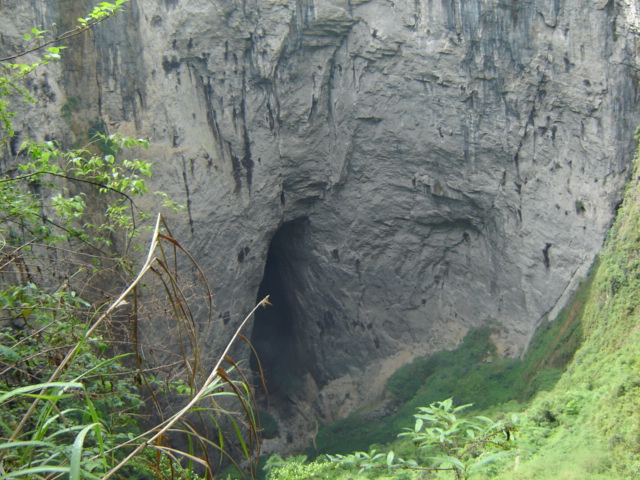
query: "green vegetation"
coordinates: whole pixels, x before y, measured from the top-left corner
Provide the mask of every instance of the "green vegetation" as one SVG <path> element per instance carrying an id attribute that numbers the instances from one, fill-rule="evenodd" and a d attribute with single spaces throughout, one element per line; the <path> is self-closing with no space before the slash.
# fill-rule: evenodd
<path id="1" fill-rule="evenodd" d="M 400 440 L 393 445 L 398 449 L 379 452 L 375 449 L 347 454 L 328 455 L 313 462 L 306 462 L 305 455 L 284 459 L 276 455 L 268 459 L 264 468 L 267 480 L 337 479 L 342 480 L 352 479 L 356 471 L 358 478 L 381 479 L 399 479 L 414 480 L 426 478 L 448 478 L 460 480 L 472 478 L 476 475 L 492 471 L 493 464 L 512 458 L 519 453 L 516 435 L 522 431 L 521 418 L 517 415 L 512 415 L 507 419 L 495 421 L 483 416 L 464 418 L 458 416 L 459 412 L 471 406 L 467 405 L 455 407 L 451 398 L 418 409 L 413 426 L 399 435 Z"/>
<path id="2" fill-rule="evenodd" d="M 385 397 L 399 406 L 394 414 L 371 422 L 366 409 L 333 424 L 321 427 L 316 440 L 317 452 L 309 450 L 308 454 L 337 453 L 344 454 L 356 449 L 367 449 L 371 445 L 392 442 L 398 432 L 410 425 L 413 413 L 417 408 L 437 402 L 443 398 L 452 397 L 459 403 L 474 403 L 474 411 L 494 410 L 508 403 L 510 411 L 529 401 L 535 392 L 552 389 L 579 344 L 580 332 L 574 307 L 574 315 L 565 309 L 555 322 L 543 325 L 535 335 L 525 359 L 502 359 L 498 357 L 491 336 L 497 326 L 487 326 L 470 330 L 458 347 L 453 350 L 437 352 L 430 356 L 417 358 L 394 373 L 387 382 Z M 585 282 L 577 294 L 576 299 L 581 299 L 590 282 Z"/>
<path id="3" fill-rule="evenodd" d="M 640 187 L 637 180 L 640 155 L 637 150 L 634 160 L 633 180 L 627 186 L 624 201 L 595 267 L 589 287 L 581 299 L 573 305 L 580 319 L 582 342 L 566 372 L 552 391 L 536 397 L 529 409 L 529 416 L 539 424 L 548 426 L 551 430 L 540 446 L 539 452 L 521 465 L 518 471 L 498 478 L 521 479 L 624 479 L 639 478 L 640 471 L 640 365 L 639 291 L 640 287 Z"/>
<path id="4" fill-rule="evenodd" d="M 60 58 L 59 41 L 84 33 L 122 10 L 125 0 L 99 3 L 76 28 L 51 39 L 47 31 L 36 28 L 24 36 L 22 51 L 0 61 L 0 144 L 8 167 L 0 178 L 0 424 L 0 479 L 19 478 L 39 479 L 70 478 L 199 479 L 196 470 L 212 476 L 225 458 L 243 471 L 252 470 L 258 441 L 252 396 L 243 375 L 227 352 L 250 317 L 246 317 L 223 351 L 203 354 L 201 332 L 211 320 L 211 295 L 203 273 L 171 233 L 161 214 L 152 225 L 148 214 L 138 208 L 136 199 L 149 193 L 146 181 L 151 175 L 151 163 L 126 157 L 148 147 L 148 141 L 108 133 L 100 118 L 92 123 L 90 143 L 80 148 L 66 148 L 53 140 L 25 139 L 18 147 L 12 127 L 16 117 L 12 105 L 17 101 L 34 102 L 26 85 L 32 72 Z M 31 64 L 9 63 L 27 53 L 42 53 L 41 60 Z M 143 233 L 150 243 L 144 263 L 135 254 Z M 209 304 L 208 318 L 197 318 L 191 313 Z M 169 337 L 156 339 L 145 333 L 154 329 Z M 160 193 L 166 206 L 177 207 L 165 194 Z M 210 436 L 199 432 L 195 425 L 209 429 Z M 188 265 L 191 275 L 185 274 L 178 265 Z M 153 352 L 161 349 L 162 362 Z"/>
<path id="5" fill-rule="evenodd" d="M 274 417 L 266 411 L 262 410 L 258 410 L 259 423 L 261 430 L 261 437 L 266 439 L 273 438 L 278 435 L 279 428 L 278 424 Z"/>
<path id="6" fill-rule="evenodd" d="M 360 472 L 371 469 L 385 467 L 390 470 L 413 470 L 425 472 L 452 472 L 458 480 L 469 479 L 475 472 L 480 472 L 496 461 L 509 455 L 515 447 L 515 434 L 520 428 L 520 418 L 513 414 L 509 420 L 494 421 L 484 416 L 477 416 L 472 419 L 458 418 L 457 413 L 471 406 L 470 404 L 454 407 L 452 398 L 432 404 L 428 407 L 420 407 L 413 428 L 407 428 L 398 437 L 407 437 L 418 450 L 427 453 L 416 457 L 422 460 L 420 464 L 413 459 L 407 461 L 397 456 L 392 450 L 384 454 L 373 451 L 370 455 L 363 452 L 347 455 L 328 456 L 331 461 L 350 467 L 360 468 Z"/>

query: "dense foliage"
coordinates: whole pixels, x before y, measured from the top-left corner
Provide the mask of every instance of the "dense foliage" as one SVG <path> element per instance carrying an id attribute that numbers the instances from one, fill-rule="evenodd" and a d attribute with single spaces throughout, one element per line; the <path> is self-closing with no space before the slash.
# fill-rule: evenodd
<path id="1" fill-rule="evenodd" d="M 161 214 L 154 223 L 136 204 L 136 198 L 149 194 L 146 181 L 151 175 L 151 163 L 126 157 L 149 147 L 147 140 L 125 137 L 89 126 L 90 143 L 80 148 L 67 148 L 52 138 L 28 139 L 15 143 L 16 102 L 34 102 L 27 80 L 61 56 L 60 41 L 85 33 L 120 12 L 127 0 L 99 3 L 74 29 L 56 36 L 35 27 L 25 36 L 18 52 L 0 60 L 0 145 L 5 168 L 0 181 L 0 478 L 179 478 L 196 480 L 196 467 L 211 477 L 225 459 L 244 461 L 243 470 L 251 470 L 258 442 L 251 392 L 233 360 L 228 355 L 229 345 L 217 354 L 202 355 L 203 330 L 210 325 L 212 314 L 196 316 L 194 305 L 211 307 L 211 295 L 204 275 L 169 230 Z M 137 251 L 142 240 L 150 243 L 145 261 Z M 173 340 L 144 335 L 151 326 Z M 12 63 L 27 54 L 42 56 L 30 63 Z M 164 207 L 180 208 L 165 195 L 159 193 Z M 189 276 L 180 271 L 182 264 L 189 264 Z M 248 316 L 230 341 L 236 339 Z"/>
<path id="2" fill-rule="evenodd" d="M 418 409 L 413 426 L 397 436 L 408 441 L 395 443 L 397 450 L 378 451 L 374 449 L 346 454 L 329 455 L 307 463 L 305 455 L 284 459 L 277 455 L 270 457 L 265 466 L 268 480 L 335 479 L 340 480 L 352 478 L 355 471 L 359 478 L 382 479 L 399 479 L 448 478 L 462 480 L 490 472 L 494 463 L 517 456 L 519 451 L 516 435 L 523 430 L 521 419 L 517 414 L 498 421 L 482 416 L 460 418 L 459 413 L 471 405 L 454 406 L 451 398 Z"/>

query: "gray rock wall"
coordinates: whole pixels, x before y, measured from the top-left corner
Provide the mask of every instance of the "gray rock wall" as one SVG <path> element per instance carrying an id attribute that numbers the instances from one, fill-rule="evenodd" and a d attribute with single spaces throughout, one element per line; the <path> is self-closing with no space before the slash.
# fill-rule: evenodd
<path id="1" fill-rule="evenodd" d="M 274 249 L 289 318 L 287 335 L 272 334 L 268 342 L 294 342 L 288 350 L 305 385 L 293 394 L 307 410 L 325 420 L 345 413 L 378 391 L 390 365 L 457 343 L 468 329 L 491 319 L 505 328 L 499 340 L 504 355 L 520 355 L 537 324 L 555 313 L 593 261 L 613 217 L 633 148 L 632 133 L 638 122 L 639 12 L 633 0 L 578 2 L 559 0 L 357 0 L 131 0 L 126 14 L 96 30 L 91 40 L 78 41 L 66 72 L 48 80 L 61 94 L 48 105 L 60 109 L 77 96 L 83 102 L 68 122 L 101 117 L 110 130 L 152 137 L 156 187 L 169 192 L 189 207 L 174 229 L 210 276 L 221 318 L 239 319 L 255 304 L 271 241 L 284 224 Z M 43 17 L 41 4 L 3 0 L 0 10 L 19 9 L 13 25 Z M 58 9 L 56 0 L 47 0 L 51 18 Z M 52 133 L 65 127 L 50 125 Z"/>

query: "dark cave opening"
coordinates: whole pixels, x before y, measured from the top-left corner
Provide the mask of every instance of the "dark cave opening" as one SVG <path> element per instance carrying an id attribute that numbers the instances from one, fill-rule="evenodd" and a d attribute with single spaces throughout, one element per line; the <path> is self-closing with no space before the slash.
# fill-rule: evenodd
<path id="1" fill-rule="evenodd" d="M 259 359 L 263 372 L 269 395 L 280 394 L 288 395 L 299 387 L 305 368 L 301 362 L 297 346 L 298 342 L 295 304 L 300 285 L 296 285 L 296 276 L 301 244 L 307 222 L 307 218 L 284 223 L 274 235 L 269 247 L 263 278 L 259 287 L 257 298 L 258 303 L 268 295 L 271 305 L 256 311 L 250 340 L 257 354 L 251 356 L 251 369 L 256 375 L 256 385 L 261 384 L 257 376 Z"/>

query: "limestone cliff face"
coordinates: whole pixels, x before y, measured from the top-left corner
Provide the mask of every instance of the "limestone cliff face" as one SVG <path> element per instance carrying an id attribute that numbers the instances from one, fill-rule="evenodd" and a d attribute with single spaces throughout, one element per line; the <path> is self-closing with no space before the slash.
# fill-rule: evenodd
<path id="1" fill-rule="evenodd" d="M 563 0 L 252 0 L 131 0 L 126 14 L 95 31 L 93 38 L 75 46 L 72 71 L 46 81 L 59 93 L 49 108 L 60 108 L 80 99 L 72 118 L 101 118 L 109 130 L 151 137 L 156 185 L 189 206 L 177 234 L 210 275 L 221 317 L 227 329 L 255 303 L 258 292 L 274 294 L 275 313 L 257 318 L 253 339 L 285 392 L 323 420 L 345 413 L 377 391 L 388 368 L 413 356 L 452 346 L 470 328 L 491 319 L 505 328 L 499 340 L 504 354 L 519 355 L 536 325 L 555 312 L 594 259 L 614 214 L 630 156 L 633 129 L 639 122 L 639 12 L 634 0 L 571 2 Z M 4 24 L 8 8 L 19 12 L 13 22 L 58 21 L 70 2 L 20 2 L 0 1 Z"/>

